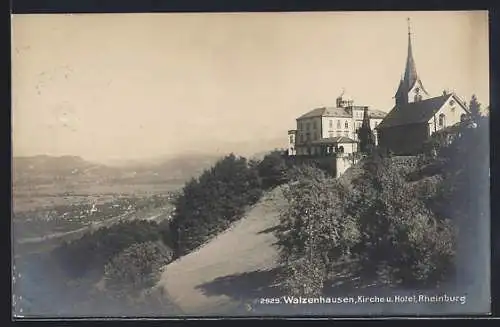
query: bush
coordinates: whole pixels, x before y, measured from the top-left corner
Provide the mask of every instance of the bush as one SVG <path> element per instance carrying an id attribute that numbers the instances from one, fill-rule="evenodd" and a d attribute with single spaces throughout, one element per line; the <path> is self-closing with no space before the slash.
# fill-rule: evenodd
<path id="1" fill-rule="evenodd" d="M 310 260 L 306 258 L 302 258 L 286 266 L 281 276 L 282 280 L 280 284 L 282 289 L 288 294 L 294 296 L 317 296 L 321 295 L 324 287 L 324 283 L 328 272 L 324 262 L 316 259 Z"/>
<path id="2" fill-rule="evenodd" d="M 392 166 L 390 160 L 380 160 L 376 158 L 370 158 L 366 164 L 369 168 L 370 173 L 365 173 L 360 179 L 347 203 L 347 211 L 358 219 L 362 235 L 361 240 L 356 249 L 357 254 L 362 262 L 362 273 L 366 276 L 377 276 L 377 272 L 382 268 L 388 271 L 390 281 L 407 285 L 419 285 L 437 283 L 447 276 L 451 271 L 454 254 L 455 242 L 454 229 L 448 220 L 436 216 L 427 205 L 428 198 L 435 192 L 435 184 L 420 184 L 408 183 L 400 171 Z"/>
<path id="3" fill-rule="evenodd" d="M 360 235 L 354 218 L 344 214 L 342 203 L 346 198 L 347 193 L 343 186 L 336 180 L 329 177 L 319 169 L 312 167 L 305 166 L 296 169 L 293 173 L 294 179 L 290 185 L 289 189 L 284 192 L 289 205 L 282 213 L 280 218 L 281 228 L 275 232 L 277 236 L 281 262 L 290 268 L 285 272 L 289 287 L 295 284 L 302 285 L 299 289 L 308 294 L 319 292 L 330 268 L 330 264 L 335 261 L 349 256 L 351 248 L 357 243 Z"/>
<path id="4" fill-rule="evenodd" d="M 70 277 L 77 278 L 85 276 L 89 272 L 94 271 L 98 274 L 102 273 L 105 264 L 115 255 L 133 244 L 151 241 L 156 241 L 161 239 L 161 234 L 157 223 L 146 221 L 135 220 L 135 221 L 122 222 L 108 227 L 102 228 L 90 233 L 86 234 L 81 238 L 70 242 L 64 243 L 53 251 L 53 255 Z"/>
<path id="5" fill-rule="evenodd" d="M 173 252 L 164 246 L 156 242 L 145 242 L 132 245 L 115 256 L 106 264 L 104 276 L 107 289 L 118 293 L 131 295 L 136 294 L 146 288 L 150 288 L 158 281 L 161 267 L 169 263 L 173 257 Z"/>
<path id="6" fill-rule="evenodd" d="M 288 168 L 287 162 L 280 151 L 273 151 L 265 156 L 261 162 L 257 165 L 258 172 L 261 179 L 263 189 L 268 189 L 285 183 L 288 179 Z"/>
<path id="7" fill-rule="evenodd" d="M 394 159 L 377 152 L 363 159 L 361 167 L 362 173 L 356 176 L 349 188 L 343 186 L 337 181 L 316 168 L 305 166 L 292 170 L 290 188 L 284 192 L 289 206 L 281 214 L 281 228 L 276 231 L 281 261 L 286 266 L 283 285 L 290 292 L 305 294 L 319 294 L 336 263 L 355 260 L 361 276 L 384 282 L 409 286 L 430 286 L 440 282 L 453 272 L 455 251 L 456 230 L 450 220 L 432 211 L 442 179 L 436 176 L 413 182 L 408 182 L 399 162 L 393 163 Z"/>
<path id="8" fill-rule="evenodd" d="M 175 210 L 170 228 L 175 246 L 177 255 L 182 255 L 201 245 L 211 237 L 224 230 L 233 222 L 243 215 L 246 206 L 253 204 L 260 198 L 262 191 L 257 170 L 254 166 L 249 164 L 245 158 L 235 156 L 232 154 L 220 160 L 211 169 L 207 170 L 197 179 L 193 179 L 187 183 L 175 201 Z"/>

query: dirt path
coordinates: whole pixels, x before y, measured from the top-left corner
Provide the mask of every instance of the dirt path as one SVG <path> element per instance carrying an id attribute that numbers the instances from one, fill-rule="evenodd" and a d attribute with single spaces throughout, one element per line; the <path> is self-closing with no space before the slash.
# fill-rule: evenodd
<path id="1" fill-rule="evenodd" d="M 173 302 L 186 314 L 215 314 L 224 308 L 228 309 L 237 303 L 233 300 L 247 291 L 255 279 L 270 278 L 270 270 L 276 267 L 277 253 L 274 244 L 276 240 L 272 232 L 279 222 L 279 208 L 285 204 L 282 194 L 282 190 L 278 188 L 268 194 L 248 212 L 246 216 L 232 227 L 201 248 L 177 260 L 166 266 L 158 286 L 163 288 Z"/>

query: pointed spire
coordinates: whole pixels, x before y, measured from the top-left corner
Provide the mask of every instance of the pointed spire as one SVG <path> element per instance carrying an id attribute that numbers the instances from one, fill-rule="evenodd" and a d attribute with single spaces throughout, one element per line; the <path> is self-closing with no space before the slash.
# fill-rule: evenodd
<path id="1" fill-rule="evenodd" d="M 412 34 L 410 22 L 410 18 L 407 18 L 408 30 L 408 42 L 407 55 L 405 69 L 403 76 L 399 84 L 397 91 L 395 95 L 396 100 L 396 104 L 402 104 L 410 102 L 409 93 L 415 86 L 417 84 L 420 94 L 428 96 L 427 92 L 424 88 L 421 81 L 418 76 L 415 63 L 413 56 L 412 45 Z"/>
<path id="2" fill-rule="evenodd" d="M 368 129 L 370 129 L 370 123 L 368 107 L 365 107 L 364 109 L 363 116 L 362 127 Z"/>
<path id="3" fill-rule="evenodd" d="M 417 80 L 418 79 L 417 75 L 416 66 L 414 60 L 412 51 L 411 34 L 410 18 L 407 18 L 408 26 L 408 45 L 406 65 L 405 69 L 404 78 L 405 83 L 408 90 L 411 89 Z"/>

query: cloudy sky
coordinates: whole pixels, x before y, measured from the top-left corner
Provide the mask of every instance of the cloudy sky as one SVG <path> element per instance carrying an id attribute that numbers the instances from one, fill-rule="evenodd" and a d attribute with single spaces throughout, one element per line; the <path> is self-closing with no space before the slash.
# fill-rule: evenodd
<path id="1" fill-rule="evenodd" d="M 444 89 L 452 90 L 465 99 L 475 93 L 484 105 L 489 103 L 488 21 L 487 12 L 376 12 L 322 13 L 141 14 L 14 15 L 13 20 L 12 74 L 13 82 L 13 155 L 79 155 L 89 160 L 136 159 L 193 152 L 225 153 L 231 151 L 243 154 L 286 146 L 287 130 L 295 127 L 295 118 L 310 109 L 333 104 L 343 88 L 357 103 L 389 112 L 393 105 L 393 96 L 404 68 L 407 48 L 407 17 L 411 18 L 414 56 L 418 72 L 427 90 L 433 95 L 440 95 Z"/>

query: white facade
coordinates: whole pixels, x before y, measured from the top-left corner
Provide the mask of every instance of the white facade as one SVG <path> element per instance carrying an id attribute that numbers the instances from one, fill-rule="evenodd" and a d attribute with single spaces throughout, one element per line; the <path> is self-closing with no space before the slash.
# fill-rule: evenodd
<path id="1" fill-rule="evenodd" d="M 452 94 L 450 97 L 443 105 L 433 116 L 428 122 L 429 128 L 429 134 L 431 135 L 435 132 L 454 125 L 465 119 L 468 113 L 464 105 L 459 98 Z"/>
<path id="2" fill-rule="evenodd" d="M 306 154 L 308 153 L 305 147 L 315 141 L 322 139 L 342 136 L 347 137 L 358 142 L 358 136 L 357 131 L 363 122 L 364 107 L 352 107 L 350 116 L 344 115 L 340 116 L 322 116 L 302 118 L 297 118 L 297 128 L 295 136 L 295 151 L 297 155 Z M 375 129 L 384 117 L 370 118 L 370 126 L 375 135 L 375 141 L 378 145 L 378 140 Z"/>
<path id="3" fill-rule="evenodd" d="M 289 154 L 291 156 L 296 155 L 295 142 L 296 144 L 296 130 L 289 130 L 288 133 L 288 156 Z"/>

